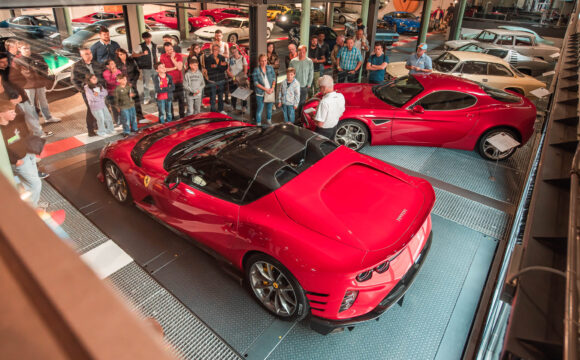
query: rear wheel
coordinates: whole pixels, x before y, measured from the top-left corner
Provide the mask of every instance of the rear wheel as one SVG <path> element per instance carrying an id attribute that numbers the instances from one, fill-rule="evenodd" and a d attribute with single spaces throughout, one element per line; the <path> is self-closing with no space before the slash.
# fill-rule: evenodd
<path id="1" fill-rule="evenodd" d="M 298 282 L 290 272 L 279 261 L 265 254 L 260 253 L 252 255 L 247 261 L 245 268 L 245 274 L 246 282 L 252 290 L 253 294 L 260 304 L 273 314 L 285 320 L 291 321 L 303 319 L 309 312 L 309 306 L 304 291 Z"/>
<path id="2" fill-rule="evenodd" d="M 109 160 L 104 164 L 104 170 L 105 182 L 108 190 L 117 202 L 125 204 L 129 202 L 131 198 L 127 182 L 122 172 L 116 164 Z"/>
<path id="3" fill-rule="evenodd" d="M 369 132 L 365 125 L 361 122 L 356 120 L 345 120 L 339 122 L 336 132 L 335 131 L 334 141 L 340 145 L 343 145 L 353 150 L 358 151 L 368 143 L 369 139 Z"/>
<path id="4" fill-rule="evenodd" d="M 270 28 L 267 28 L 266 31 L 266 38 L 269 39 L 270 39 L 271 35 L 271 31 Z"/>
<path id="5" fill-rule="evenodd" d="M 230 43 L 235 43 L 233 44 L 237 43 L 238 38 L 237 34 L 230 34 L 227 39 L 229 40 L 226 40 Z"/>
<path id="6" fill-rule="evenodd" d="M 489 139 L 499 134 L 505 134 L 510 136 L 517 141 L 519 138 L 514 130 L 506 128 L 495 128 L 489 130 L 482 135 L 479 140 L 477 144 L 477 149 L 479 153 L 484 159 L 489 160 L 495 161 L 500 160 L 505 160 L 512 156 L 515 152 L 517 148 L 513 148 L 507 151 L 503 152 L 499 152 L 489 141 Z"/>
<path id="7" fill-rule="evenodd" d="M 176 44 L 179 44 L 180 42 L 180 41 L 179 37 L 175 36 L 172 36 L 172 37 Z"/>
<path id="8" fill-rule="evenodd" d="M 344 24 L 346 23 L 346 19 L 345 17 L 341 15 L 339 18 L 339 22 L 340 24 Z"/>

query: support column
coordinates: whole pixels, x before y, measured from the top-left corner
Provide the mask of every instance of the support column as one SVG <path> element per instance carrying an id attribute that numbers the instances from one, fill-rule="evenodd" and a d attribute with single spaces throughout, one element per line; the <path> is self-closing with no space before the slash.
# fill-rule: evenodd
<path id="1" fill-rule="evenodd" d="M 176 13 L 177 17 L 178 29 L 180 32 L 180 37 L 182 40 L 185 39 L 189 39 L 190 37 L 190 32 L 189 30 L 190 26 L 187 19 L 188 15 L 186 10 L 183 4 L 176 4 Z"/>
<path id="2" fill-rule="evenodd" d="M 126 36 L 127 38 L 128 50 L 131 51 L 141 42 L 141 34 L 142 32 L 139 25 L 139 19 L 143 22 L 142 8 L 141 11 L 141 16 L 139 17 L 137 7 L 141 7 L 137 5 L 123 5 L 123 11 L 125 18 Z"/>
<path id="3" fill-rule="evenodd" d="M 372 52 L 374 48 L 378 18 L 378 14 L 380 1 L 378 0 L 370 0 L 369 5 L 366 30 L 368 31 L 366 35 L 369 42 L 370 51 Z"/>
<path id="4" fill-rule="evenodd" d="M 302 0 L 301 15 L 300 38 L 300 45 L 309 46 L 310 28 L 310 16 L 311 0 Z"/>
<path id="5" fill-rule="evenodd" d="M 327 26 L 332 28 L 333 27 L 334 17 L 334 3 L 328 2 L 330 3 L 326 3 L 326 24 Z"/>
<path id="6" fill-rule="evenodd" d="M 367 26 L 369 14 L 369 0 L 362 0 L 361 5 L 361 17 L 363 24 L 367 30 L 367 35 L 368 33 L 368 28 Z M 363 63 L 359 69 L 358 80 L 359 84 L 361 82 L 363 70 L 365 66 L 365 60 L 363 57 Z"/>
<path id="7" fill-rule="evenodd" d="M 68 7 L 62 8 L 53 8 L 53 14 L 56 24 L 59 34 L 60 32 L 61 39 L 67 38 L 69 36 L 73 34 L 73 29 L 70 15 L 70 11 Z"/>
<path id="8" fill-rule="evenodd" d="M 454 18 L 454 25 L 452 37 L 453 38 L 449 40 L 456 40 L 460 39 L 461 30 L 462 26 L 462 21 L 464 16 L 467 0 L 460 0 L 460 4 L 459 8 L 456 13 L 456 15 Z"/>
<path id="9" fill-rule="evenodd" d="M 254 68 L 258 66 L 258 58 L 259 54 L 265 54 L 267 51 L 266 31 L 267 27 L 267 15 L 266 13 L 267 5 L 251 5 L 249 9 L 249 58 L 250 56 L 249 72 L 250 76 Z M 255 91 L 253 81 L 250 77 L 250 88 L 255 92 L 250 97 L 250 110 L 251 122 L 254 122 L 256 113 L 256 104 Z"/>
<path id="10" fill-rule="evenodd" d="M 428 32 L 431 13 L 432 0 L 424 0 L 423 9 L 421 19 L 420 30 L 418 35 L 417 44 L 418 46 L 421 42 L 422 43 L 426 42 L 426 36 Z"/>

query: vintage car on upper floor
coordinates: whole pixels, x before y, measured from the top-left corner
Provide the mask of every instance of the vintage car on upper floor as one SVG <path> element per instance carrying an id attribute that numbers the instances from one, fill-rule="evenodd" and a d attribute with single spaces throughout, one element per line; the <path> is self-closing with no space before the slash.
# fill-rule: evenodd
<path id="1" fill-rule="evenodd" d="M 204 16 L 209 18 L 211 20 L 216 23 L 224 19 L 229 18 L 233 18 L 240 17 L 247 18 L 249 15 L 248 11 L 240 8 L 219 8 L 215 9 L 203 10 L 200 12 L 200 16 Z"/>
<path id="2" fill-rule="evenodd" d="M 206 41 L 210 41 L 214 39 L 215 31 L 221 30 L 225 41 L 232 43 L 236 43 L 240 41 L 249 39 L 249 18 L 229 18 L 221 21 L 214 25 L 197 30 L 194 34 L 200 39 Z M 269 39 L 273 30 L 274 23 L 270 22 L 266 22 L 267 26 L 266 31 L 266 38 Z"/>
<path id="3" fill-rule="evenodd" d="M 275 22 L 277 26 L 287 31 L 288 30 L 293 27 L 300 26 L 301 20 L 301 9 L 291 9 L 291 10 L 283 14 L 277 16 Z M 320 9 L 316 8 L 310 8 L 310 23 L 316 25 L 320 25 L 324 24 L 325 20 L 325 15 Z"/>
<path id="4" fill-rule="evenodd" d="M 458 40 L 446 41 L 444 46 L 445 50 L 454 50 L 461 46 L 474 41 L 485 43 L 490 43 L 503 46 L 517 51 L 522 54 L 529 56 L 537 57 L 547 61 L 553 61 L 557 60 L 560 49 L 556 47 L 536 42 L 535 35 L 525 32 L 500 29 L 487 29 L 482 31 L 472 40 Z"/>
<path id="5" fill-rule="evenodd" d="M 400 11 L 396 11 L 388 13 L 383 16 L 383 20 L 388 23 L 389 26 L 392 26 L 394 31 L 400 34 L 408 32 L 415 33 L 419 31 L 420 25 L 420 19 L 412 13 Z"/>
<path id="6" fill-rule="evenodd" d="M 276 17 L 289 11 L 293 8 L 291 7 L 286 5 L 280 4 L 271 4 L 273 5 L 268 5 L 266 12 L 267 12 L 267 19 L 270 21 L 275 21 Z"/>
<path id="7" fill-rule="evenodd" d="M 81 23 L 91 24 L 97 21 L 123 19 L 123 12 L 96 12 L 77 18 L 71 20 L 72 22 Z"/>
<path id="8" fill-rule="evenodd" d="M 508 63 L 496 56 L 480 53 L 460 51 L 449 51 L 443 53 L 433 61 L 433 68 L 434 72 L 449 74 L 485 84 L 500 89 L 513 91 L 529 97 L 531 91 L 540 88 L 545 88 L 546 84 L 530 76 L 524 74 L 520 72 Z M 405 62 L 395 62 L 389 64 L 387 68 L 387 74 L 395 78 L 405 75 L 409 72 L 405 67 Z"/>
<path id="9" fill-rule="evenodd" d="M 41 39 L 57 33 L 56 23 L 52 19 L 52 15 L 42 15 L 38 14 L 36 15 L 25 15 L 9 18 L 0 22 L 0 28 L 7 28 L 25 35 L 30 38 L 36 38 Z"/>
<path id="10" fill-rule="evenodd" d="M 172 29 L 178 29 L 177 16 L 175 10 L 170 9 L 150 14 L 144 16 L 147 20 L 163 24 L 168 27 Z M 189 27 L 189 31 L 192 32 L 196 31 L 201 28 L 208 26 L 214 25 L 213 21 L 207 17 L 203 16 L 194 16 L 187 11 Z"/>
<path id="11" fill-rule="evenodd" d="M 521 54 L 515 50 L 506 48 L 502 46 L 488 43 L 472 42 L 461 46 L 454 51 L 461 51 L 481 53 L 497 56 L 505 61 L 524 74 L 532 76 L 538 76 L 545 72 L 554 68 L 554 62 L 548 62 L 539 58 L 532 57 Z M 432 58 L 436 58 L 446 51 L 440 50 L 442 51 L 432 51 L 428 53 Z"/>
<path id="12" fill-rule="evenodd" d="M 554 42 L 543 38 L 538 34 L 534 31 L 530 29 L 518 26 L 500 25 L 497 29 L 503 29 L 513 31 L 527 32 L 534 35 L 537 42 L 542 43 L 548 45 L 554 45 Z M 481 31 L 472 30 L 466 33 L 462 33 L 461 38 L 466 40 L 470 39 L 474 39 Z"/>
<path id="13" fill-rule="evenodd" d="M 108 144 L 101 152 L 99 178 L 117 202 L 132 203 L 158 220 L 191 238 L 201 247 L 243 276 L 251 294 L 271 314 L 283 320 L 296 321 L 310 316 L 310 327 L 323 334 L 376 318 L 399 300 L 411 285 L 428 254 L 432 240 L 431 213 L 435 200 L 434 188 L 425 180 L 410 176 L 384 162 L 337 145 L 321 135 L 291 124 L 282 124 L 267 128 L 256 127 L 221 114 L 203 113 L 170 123 L 155 125 L 127 138 Z"/>
<path id="14" fill-rule="evenodd" d="M 358 151 L 367 144 L 376 145 L 405 145 L 438 147 L 476 151 L 486 160 L 506 160 L 516 151 L 515 147 L 503 152 L 492 146 L 489 140 L 500 134 L 506 135 L 524 145 L 534 133 L 534 123 L 536 119 L 536 108 L 527 98 L 515 93 L 510 93 L 457 77 L 443 74 L 422 74 L 420 75 L 407 75 L 382 85 L 362 84 L 336 84 L 335 90 L 344 95 L 346 102 L 346 109 L 339 122 L 333 141 Z M 315 128 L 313 120 L 319 102 L 319 98 L 313 98 L 306 103 L 303 110 L 304 127 Z"/>
<path id="15" fill-rule="evenodd" d="M 347 22 L 356 22 L 357 19 L 361 17 L 360 12 L 358 12 L 352 9 L 345 7 L 334 7 L 334 21 L 335 21 L 341 24 L 345 24 Z"/>
<path id="16" fill-rule="evenodd" d="M 62 41 L 62 45 L 64 49 L 70 52 L 78 54 L 79 49 L 83 46 L 90 46 L 99 40 L 99 31 L 102 26 L 108 28 L 111 40 L 115 41 L 119 44 L 121 48 L 128 49 L 125 22 L 122 20 L 102 20 L 94 23 L 84 28 Z M 180 41 L 180 35 L 179 31 L 169 28 L 162 24 L 146 21 L 145 28 L 152 36 L 152 41 L 160 47 L 163 43 L 163 36 L 168 35 L 172 36 L 178 44 Z"/>

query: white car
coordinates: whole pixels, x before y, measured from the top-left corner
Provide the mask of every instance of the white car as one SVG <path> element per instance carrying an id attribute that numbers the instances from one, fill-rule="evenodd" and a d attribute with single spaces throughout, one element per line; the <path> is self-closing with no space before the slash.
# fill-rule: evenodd
<path id="1" fill-rule="evenodd" d="M 124 20 L 102 20 L 94 23 L 78 31 L 69 37 L 62 41 L 63 48 L 70 52 L 77 54 L 81 46 L 90 46 L 99 40 L 99 31 L 102 26 L 107 27 L 109 31 L 111 40 L 117 42 L 121 48 L 128 49 L 127 35 Z M 150 32 L 152 36 L 152 42 L 160 46 L 163 44 L 163 36 L 168 34 L 173 37 L 176 42 L 180 43 L 180 35 L 179 31 L 170 28 L 160 23 L 146 22 L 145 27 L 146 31 Z"/>
<path id="2" fill-rule="evenodd" d="M 524 74 L 520 72 L 508 63 L 498 57 L 482 53 L 459 51 L 448 51 L 433 60 L 433 71 L 457 76 L 503 90 L 510 90 L 529 97 L 531 91 L 540 88 L 545 88 L 546 84 L 530 76 Z M 406 62 L 395 62 L 389 64 L 387 68 L 387 73 L 392 77 L 400 77 L 408 74 L 408 70 L 404 67 Z"/>
<path id="3" fill-rule="evenodd" d="M 215 25 L 202 28 L 194 32 L 195 35 L 202 40 L 207 41 L 211 41 L 214 39 L 215 31 L 219 29 L 222 31 L 225 41 L 231 43 L 236 43 L 239 41 L 249 39 L 249 18 L 235 17 L 237 18 L 227 18 L 222 20 Z M 269 39 L 273 30 L 274 22 L 267 22 L 266 38 Z"/>
<path id="4" fill-rule="evenodd" d="M 512 49 L 524 55 L 537 57 L 547 61 L 553 61 L 557 60 L 556 54 L 560 52 L 559 48 L 537 42 L 535 35 L 526 32 L 500 29 L 485 29 L 478 34 L 473 40 L 457 40 L 445 42 L 445 50 L 454 50 L 461 46 L 474 41 L 484 43 L 490 43 Z"/>
<path id="5" fill-rule="evenodd" d="M 361 17 L 360 13 L 352 9 L 351 9 L 344 7 L 335 7 L 334 10 L 334 21 L 336 21 L 341 24 L 345 24 L 347 22 L 356 22 L 357 19 Z"/>

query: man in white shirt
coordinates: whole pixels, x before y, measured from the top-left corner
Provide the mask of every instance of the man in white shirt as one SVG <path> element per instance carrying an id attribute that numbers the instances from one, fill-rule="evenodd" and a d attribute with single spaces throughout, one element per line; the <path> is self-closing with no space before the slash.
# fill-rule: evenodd
<path id="1" fill-rule="evenodd" d="M 317 127 L 316 132 L 332 140 L 333 140 L 337 125 L 340 118 L 343 114 L 345 110 L 345 99 L 343 95 L 334 91 L 334 83 L 332 77 L 328 75 L 323 75 L 319 80 L 320 91 L 323 96 L 318 106 L 314 120 Z"/>

